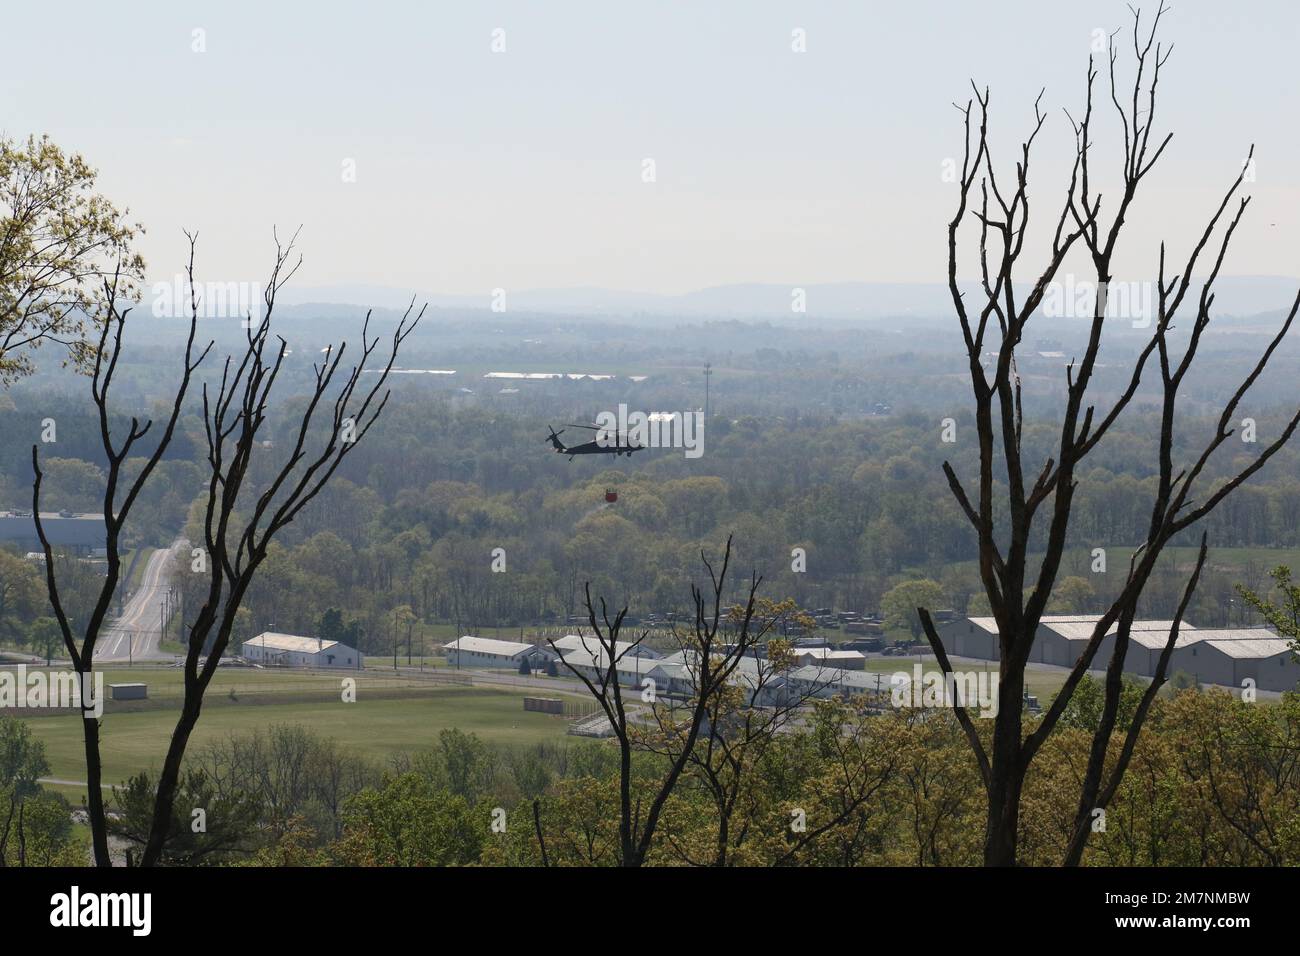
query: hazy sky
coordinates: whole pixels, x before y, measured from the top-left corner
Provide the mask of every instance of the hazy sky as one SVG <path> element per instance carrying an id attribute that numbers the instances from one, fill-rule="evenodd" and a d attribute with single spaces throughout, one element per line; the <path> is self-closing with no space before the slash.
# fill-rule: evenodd
<path id="1" fill-rule="evenodd" d="M 669 293 L 734 282 L 941 281 L 955 187 L 941 179 L 943 160 L 960 154 L 960 118 L 950 104 L 968 95 L 968 77 L 991 85 L 998 156 L 1011 163 L 1041 86 L 1049 116 L 1034 170 L 1036 210 L 1049 218 L 1067 179 L 1072 138 L 1061 108 L 1079 109 L 1092 31 L 1130 25 L 1123 2 L 737 2 L 189 3 L 14 3 L 5 11 L 6 67 L 0 74 L 0 129 L 12 136 L 45 131 L 101 168 L 101 188 L 147 226 L 143 247 L 153 278 L 171 277 L 183 263 L 182 226 L 201 230 L 200 274 L 216 281 L 257 281 L 265 272 L 272 226 L 303 226 L 303 286 L 366 283 L 451 293 L 586 285 Z M 1226 273 L 1296 275 L 1300 242 L 1300 72 L 1295 68 L 1300 6 L 1288 0 L 1228 3 L 1175 0 L 1163 34 L 1177 46 L 1162 78 L 1157 127 L 1176 135 L 1134 214 L 1124 265 L 1135 276 L 1149 276 L 1161 236 L 1181 251 L 1255 142 L 1258 165 L 1253 204 Z M 1097 163 L 1115 170 L 1117 118 L 1100 106 Z M 806 54 L 791 51 L 794 29 L 806 30 Z M 642 182 L 646 158 L 654 159 L 657 182 Z M 497 28 L 504 30 L 505 53 L 491 52 Z M 343 181 L 347 160 L 355 161 L 356 182 Z"/>

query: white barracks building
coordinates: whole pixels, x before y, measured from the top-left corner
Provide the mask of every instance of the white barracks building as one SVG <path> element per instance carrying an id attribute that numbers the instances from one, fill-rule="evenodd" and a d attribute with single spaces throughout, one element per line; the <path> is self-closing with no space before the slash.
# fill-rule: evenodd
<path id="1" fill-rule="evenodd" d="M 358 669 L 362 668 L 362 655 L 355 649 L 335 641 L 271 632 L 264 632 L 242 645 L 242 656 L 249 661 L 269 666 Z"/>

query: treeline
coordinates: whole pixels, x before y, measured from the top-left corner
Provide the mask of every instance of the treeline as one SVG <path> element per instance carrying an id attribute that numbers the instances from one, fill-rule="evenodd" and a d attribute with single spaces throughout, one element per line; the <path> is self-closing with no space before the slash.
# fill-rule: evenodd
<path id="1" fill-rule="evenodd" d="M 544 449 L 545 422 L 524 417 L 492 417 L 477 409 L 399 403 L 393 404 L 369 441 L 283 536 L 245 599 L 247 636 L 269 629 L 311 634 L 325 608 L 336 607 L 361 624 L 364 650 L 390 652 L 395 619 L 454 624 L 460 632 L 561 622 L 578 611 L 584 582 L 617 606 L 629 603 L 635 616 L 678 610 L 689 593 L 685 568 L 696 568 L 700 549 L 714 551 L 729 532 L 735 535 L 738 565 L 766 576 L 769 593 L 792 597 L 802 605 L 876 611 L 884 594 L 901 580 L 930 576 L 944 587 L 944 604 L 961 613 L 979 591 L 974 537 L 948 490 L 941 463 L 950 459 L 960 471 L 969 458 L 969 422 L 956 420 L 957 443 L 943 443 L 940 423 L 919 413 L 838 423 L 714 419 L 706 428 L 706 455 L 687 461 L 678 450 L 640 452 L 630 463 L 568 461 Z M 1099 602 L 1118 586 L 1130 550 L 1149 522 L 1153 464 L 1147 418 L 1139 415 L 1100 446 L 1078 489 L 1066 573 L 1087 578 Z M 1212 547 L 1288 548 L 1300 544 L 1300 490 L 1295 452 L 1288 450 L 1206 521 Z M 1233 586 L 1243 581 L 1241 568 L 1225 569 L 1211 559 L 1191 620 L 1231 624 Z M 1188 569 L 1172 561 L 1161 566 L 1144 599 L 1144 613 L 1170 617 Z M 1202 480 L 1207 489 L 1251 454 L 1254 446 L 1239 441 L 1211 461 Z M 1108 551 L 1107 573 L 1095 572 L 1095 548 Z M 1029 425 L 1025 442 L 1049 438 L 1043 426 Z M 1260 434 L 1275 423 L 1261 417 Z"/>
<path id="2" fill-rule="evenodd" d="M 960 474 L 973 475 L 973 423 L 957 414 L 946 437 L 943 419 L 918 411 L 849 420 L 807 410 L 773 418 L 716 416 L 705 425 L 705 455 L 689 460 L 677 449 L 639 451 L 632 459 L 567 461 L 543 444 L 547 426 L 565 421 L 536 414 L 508 414 L 438 394 L 419 397 L 399 389 L 380 421 L 332 482 L 280 536 L 241 609 L 241 640 L 267 629 L 311 634 L 329 606 L 359 624 L 363 651 L 390 652 L 397 622 L 452 624 L 460 632 L 560 622 L 577 612 L 583 584 L 639 616 L 679 609 L 689 592 L 685 569 L 698 567 L 698 555 L 734 532 L 739 566 L 765 575 L 770 591 L 803 604 L 871 612 L 898 582 L 926 576 L 941 583 L 945 606 L 962 613 L 979 590 L 974 536 L 948 490 L 941 463 L 950 459 Z M 1099 602 L 1110 593 L 1149 519 L 1154 463 L 1150 413 L 1136 408 L 1095 451 L 1075 497 L 1066 573 L 1087 578 Z M 1300 470 L 1296 450 L 1288 449 L 1206 520 L 1211 547 L 1292 548 L 1300 545 Z M 46 404 L 0 409 L 5 434 L 37 432 L 46 413 L 58 423 L 58 442 L 42 448 L 47 507 L 97 511 L 103 478 L 89 421 L 74 412 L 76 399 L 52 397 Z M 145 490 L 126 529 L 128 545 L 165 545 L 180 531 L 198 542 L 196 496 L 201 493 L 198 422 L 186 418 L 185 429 Z M 1213 554 L 1190 618 L 1197 624 L 1242 624 L 1233 585 L 1260 583 L 1267 566 L 1224 568 Z M 48 613 L 15 560 L 0 561 L 0 631 L 20 638 Z M 0 455 L 0 486 L 11 507 L 22 507 L 30 495 L 30 453 L 14 442 Z M 1188 568 L 1162 565 L 1144 598 L 1144 614 L 1169 617 Z M 253 481 L 263 481 L 291 441 L 296 402 L 289 400 L 253 465 Z M 1211 460 L 1201 480 L 1206 490 L 1249 460 L 1257 445 L 1233 439 Z M 184 554 L 175 579 L 197 609 L 201 580 Z M 1025 448 L 1047 447 L 1054 433 L 1047 425 L 1028 423 Z M 1254 428 L 1262 441 L 1279 422 L 1262 413 Z M 1092 552 L 1108 549 L 1108 573 L 1094 572 Z M 1195 420 L 1179 434 L 1209 432 L 1214 422 Z"/>

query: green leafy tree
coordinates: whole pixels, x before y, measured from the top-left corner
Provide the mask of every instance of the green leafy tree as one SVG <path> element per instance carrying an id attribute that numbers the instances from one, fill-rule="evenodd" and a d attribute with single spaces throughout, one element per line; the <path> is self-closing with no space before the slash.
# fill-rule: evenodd
<path id="1" fill-rule="evenodd" d="M 463 732 L 455 727 L 440 731 L 438 752 L 445 774 L 446 788 L 454 795 L 473 801 L 487 788 L 494 771 L 493 753 L 476 734 Z"/>
<path id="2" fill-rule="evenodd" d="M 44 743 L 34 737 L 27 723 L 12 717 L 0 716 L 0 787 L 11 788 L 17 797 L 23 798 L 36 794 L 40 789 L 39 778 L 49 773 L 50 768 L 46 759 Z"/>
<path id="3" fill-rule="evenodd" d="M 36 570 L 31 563 L 6 550 L 0 549 L 0 638 L 7 637 L 21 641 L 23 634 L 22 624 L 31 618 L 34 609 L 40 606 L 43 598 L 40 579 Z"/>
<path id="4" fill-rule="evenodd" d="M 29 867 L 60 866 L 79 866 L 85 864 L 85 848 L 75 843 L 71 817 L 71 807 L 66 799 L 60 795 L 40 788 L 24 796 L 19 796 L 13 787 L 0 786 L 0 867 L 16 866 Z"/>
<path id="5" fill-rule="evenodd" d="M 360 647 L 363 634 L 361 622 L 357 620 L 346 621 L 342 613 L 339 609 L 332 607 L 323 612 L 317 625 L 316 635 L 323 640 L 332 640 L 353 647 Z"/>
<path id="6" fill-rule="evenodd" d="M 51 664 L 54 653 L 62 648 L 63 640 L 62 633 L 56 620 L 48 616 L 42 616 L 33 621 L 29 629 L 29 643 L 33 650 L 46 658 L 47 665 Z"/>
<path id="7" fill-rule="evenodd" d="M 1290 567 L 1279 566 L 1269 572 L 1279 596 L 1276 600 L 1269 596 L 1263 596 L 1246 587 L 1238 585 L 1237 590 L 1244 600 L 1262 615 L 1270 626 L 1281 635 L 1291 640 L 1293 654 L 1300 654 L 1300 586 L 1293 582 Z"/>
<path id="8" fill-rule="evenodd" d="M 1096 591 L 1087 579 L 1080 576 L 1067 576 L 1060 581 L 1053 592 L 1049 608 L 1052 613 L 1082 613 L 1091 609 L 1096 599 Z"/>
<path id="9" fill-rule="evenodd" d="M 35 371 L 30 352 L 47 342 L 65 345 L 72 362 L 83 366 L 95 351 L 85 337 L 86 316 L 96 315 L 95 300 L 104 281 L 118 272 L 117 292 L 124 298 L 135 298 L 144 273 L 144 260 L 130 248 L 141 227 L 125 222 L 126 210 L 121 211 L 95 190 L 97 174 L 79 155 L 66 153 L 46 137 L 32 137 L 22 143 L 0 135 L 0 385 L 6 385 Z"/>
<path id="10" fill-rule="evenodd" d="M 463 798 L 434 787 L 418 773 L 408 773 L 388 780 L 378 789 L 368 789 L 350 798 L 344 810 L 344 835 L 336 846 L 339 861 L 347 865 L 403 866 L 442 866 L 467 865 L 478 861 L 485 838 L 488 820 L 485 810 L 480 821 Z"/>
<path id="11" fill-rule="evenodd" d="M 1094 733 L 1101 725 L 1105 698 L 1105 690 L 1101 683 L 1089 675 L 1085 675 L 1078 683 L 1058 722 L 1058 726 L 1074 728 Z M 1145 687 L 1144 683 L 1126 675 L 1123 679 L 1123 684 L 1118 706 L 1118 713 L 1115 723 L 1117 730 L 1127 730 L 1141 701 Z"/>
<path id="12" fill-rule="evenodd" d="M 258 819 L 261 808 L 259 799 L 243 790 L 221 787 L 202 769 L 190 769 L 182 776 L 162 856 L 162 862 L 173 865 L 195 865 L 228 861 L 250 852 L 258 843 Z M 155 783 L 149 773 L 142 772 L 129 779 L 116 795 L 116 811 L 109 819 L 109 832 L 132 845 L 137 853 L 148 842 L 154 811 Z"/>
<path id="13" fill-rule="evenodd" d="M 929 578 L 902 582 L 889 590 L 881 597 L 881 612 L 887 627 L 908 631 L 914 638 L 922 634 L 921 622 L 917 612 L 918 607 L 934 608 L 943 606 L 947 596 L 941 585 Z"/>

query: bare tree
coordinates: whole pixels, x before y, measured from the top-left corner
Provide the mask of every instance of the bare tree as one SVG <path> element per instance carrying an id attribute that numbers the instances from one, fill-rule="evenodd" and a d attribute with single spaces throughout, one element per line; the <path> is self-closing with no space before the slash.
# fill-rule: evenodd
<path id="1" fill-rule="evenodd" d="M 15 788 L 9 795 L 9 805 L 4 824 L 0 831 L 0 868 L 9 866 L 7 851 L 11 835 L 16 837 L 18 846 L 17 867 L 26 867 L 26 838 L 24 820 L 25 803 Z"/>
<path id="2" fill-rule="evenodd" d="M 120 550 L 122 530 L 132 507 L 171 442 L 193 372 L 204 359 L 212 343 L 195 359 L 194 346 L 197 324 L 197 306 L 192 302 L 189 332 L 186 343 L 182 377 L 158 443 L 134 477 L 128 481 L 123 474 L 124 463 L 152 427 L 152 419 L 141 425 L 134 416 L 120 445 L 116 442 L 110 421 L 109 394 L 122 346 L 122 334 L 130 308 L 118 310 L 120 273 L 103 282 L 103 318 L 92 371 L 91 390 L 107 465 L 107 477 L 103 499 L 105 534 L 106 570 L 87 619 L 75 623 L 68 615 L 57 577 L 55 556 L 41 520 L 41 473 L 37 444 L 32 446 L 34 523 L 44 551 L 48 595 L 81 689 L 82 722 L 87 779 L 87 812 L 92 833 L 92 845 L 96 866 L 111 866 L 103 793 L 98 719 L 93 714 L 96 702 L 91 699 L 96 645 L 115 594 L 121 574 Z M 194 245 L 191 237 L 190 268 L 192 272 Z M 80 640 L 73 634 L 80 624 Z"/>
<path id="3" fill-rule="evenodd" d="M 1138 601 L 1167 542 L 1199 521 L 1255 473 L 1289 440 L 1300 420 L 1299 411 L 1249 465 L 1225 482 L 1192 496 L 1209 458 L 1234 433 L 1231 424 L 1239 404 L 1289 330 L 1300 303 L 1299 295 L 1274 339 L 1224 407 L 1213 435 L 1189 464 L 1175 472 L 1173 457 L 1176 399 L 1211 318 L 1214 286 L 1233 234 L 1250 200 L 1242 197 L 1219 235 L 1217 254 L 1196 295 L 1188 297 L 1193 272 L 1243 182 L 1253 150 L 1194 245 L 1179 274 L 1167 279 L 1164 244 L 1160 247 L 1155 329 L 1136 359 L 1130 379 L 1107 413 L 1098 416 L 1088 391 L 1100 352 L 1114 252 L 1139 187 L 1173 136 L 1151 140 L 1159 75 L 1170 53 L 1155 41 L 1164 6 L 1145 35 L 1135 10 L 1133 29 L 1135 74 L 1129 94 L 1119 94 L 1115 34 L 1109 52 L 1110 98 L 1124 130 L 1123 189 L 1108 229 L 1101 226 L 1102 196 L 1093 192 L 1090 177 L 1095 69 L 1089 58 L 1086 109 L 1073 126 L 1077 148 L 1066 197 L 1055 223 L 1050 255 L 1022 302 L 1013 281 L 1029 220 L 1028 175 L 1031 147 L 1045 120 L 1036 103 L 1033 130 L 1022 145 L 1010 194 L 999 183 L 988 139 L 989 93 L 977 90 L 964 109 L 966 137 L 957 211 L 948 228 L 948 283 L 965 344 L 974 396 L 979 460 L 978 490 L 972 498 L 948 461 L 943 466 L 952 493 L 978 536 L 979 572 L 999 632 L 999 702 L 989 750 L 964 708 L 954 708 L 978 763 L 988 798 L 984 854 L 985 865 L 1015 864 L 1021 792 L 1031 762 L 1059 719 L 1109 631 L 1115 630 L 1114 650 L 1107 673 L 1103 719 L 1093 742 L 1067 862 L 1078 863 L 1087 839 L 1093 810 L 1104 807 L 1120 781 L 1145 716 L 1144 706 L 1131 726 L 1111 775 L 1103 781 L 1103 768 L 1118 707 L 1123 666 Z M 1098 444 L 1137 392 L 1151 355 L 1158 357 L 1161 389 L 1161 422 L 1158 441 L 1159 474 L 1147 535 L 1132 560 L 1120 592 L 1103 615 L 1055 701 L 1027 736 L 1021 727 L 1025 671 L 1041 617 L 1054 589 L 1066 541 L 1080 463 Z M 1027 471 L 1021 449 L 1022 403 L 1016 356 L 1028 321 L 1038 309 L 1070 250 L 1078 246 L 1091 259 L 1098 290 L 1083 355 L 1067 367 L 1065 406 L 1057 448 L 1037 472 Z M 957 280 L 958 229 L 972 219 L 978 229 L 981 290 L 978 309 L 970 308 Z M 1205 559 L 1205 539 L 1145 701 L 1158 691 L 1185 609 Z M 1185 301 L 1195 313 L 1183 354 L 1173 354 L 1168 336 Z M 1035 570 L 1029 552 L 1033 522 L 1042 507 L 1050 506 L 1044 553 Z M 944 672 L 952 669 L 930 615 L 921 611 L 925 632 Z M 987 341 L 997 349 L 991 375 L 982 366 Z M 995 483 L 1005 481 L 1005 501 L 995 509 Z M 972 118 L 979 124 L 972 142 Z M 978 205 L 972 193 L 979 179 Z"/>
<path id="4" fill-rule="evenodd" d="M 315 370 L 312 388 L 289 451 L 262 486 L 249 477 L 250 466 L 259 451 L 272 389 L 283 366 L 288 344 L 281 337 L 272 345 L 270 327 L 277 294 L 301 264 L 301 257 L 291 263 L 294 240 L 283 246 L 277 238 L 275 262 L 264 295 L 264 310 L 259 323 L 248 321 L 245 352 L 237 359 L 228 355 L 215 395 L 204 384 L 203 406 L 209 476 L 203 523 L 208 579 L 207 593 L 186 638 L 182 707 L 160 772 L 151 831 L 140 864 L 156 865 L 162 857 L 186 749 L 200 716 L 204 696 L 228 646 L 243 597 L 265 557 L 271 541 L 318 494 L 379 417 L 390 395 L 384 388 L 401 344 L 422 317 L 423 308 L 412 318 L 414 301 L 396 326 L 386 364 L 377 370 L 370 388 L 360 387 L 365 366 L 379 343 L 369 335 L 370 312 L 363 325 L 361 353 L 351 370 L 339 375 L 347 344 L 329 348 Z M 332 404 L 326 395 L 338 383 Z"/>
<path id="5" fill-rule="evenodd" d="M 808 615 L 797 612 L 793 600 L 776 604 L 765 599 L 761 600 L 746 638 L 751 650 L 765 643 L 764 655 L 742 665 L 732 683 L 713 695 L 708 705 L 703 736 L 688 753 L 691 772 L 712 801 L 717 823 L 714 843 L 706 858 L 699 856 L 668 833 L 665 838 L 676 855 L 689 865 L 727 866 L 730 854 L 745 843 L 751 813 L 740 812 L 741 825 L 733 826 L 743 801 L 753 802 L 754 792 L 750 784 L 756 767 L 779 735 L 794 722 L 804 707 L 832 684 L 838 672 L 827 669 L 810 682 L 795 682 L 790 676 L 796 662 L 788 640 L 767 638 L 791 620 L 806 628 L 814 623 Z M 673 717 L 672 711 L 659 704 L 652 709 L 658 732 L 647 741 L 646 748 L 670 758 L 677 757 L 683 742 L 681 725 Z M 733 606 L 730 617 L 738 617 L 743 609 Z"/>
<path id="6" fill-rule="evenodd" d="M 634 867 L 645 863 L 664 808 L 687 766 L 715 699 L 725 689 L 756 639 L 754 615 L 761 576 L 752 575 L 745 604 L 730 615 L 732 625 L 724 630 L 727 617 L 722 602 L 731 558 L 732 542 L 729 536 L 721 566 L 717 572 L 702 551 L 701 557 L 710 578 L 707 592 L 692 582 L 693 618 L 689 629 L 673 630 L 691 676 L 691 698 L 685 706 L 685 715 L 673 731 L 678 740 L 668 761 L 668 770 L 650 789 L 648 806 L 634 791 L 632 760 L 634 749 L 644 749 L 645 737 L 628 709 L 619 677 L 620 664 L 627 658 L 633 658 L 649 632 L 643 631 L 635 641 L 623 642 L 619 639 L 628 607 L 623 607 L 611 622 L 604 599 L 599 600 L 599 615 L 588 582 L 584 588 L 589 627 L 594 635 L 590 649 L 595 676 L 589 677 L 561 655 L 562 665 L 582 681 L 609 721 L 619 745 L 620 865 Z"/>

